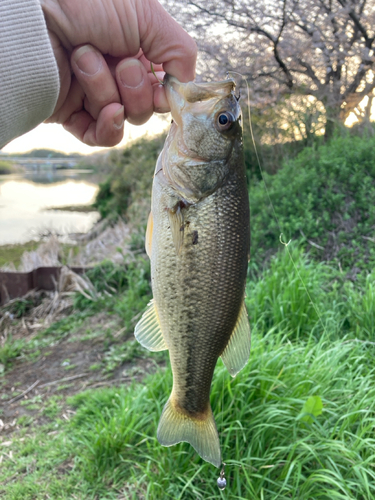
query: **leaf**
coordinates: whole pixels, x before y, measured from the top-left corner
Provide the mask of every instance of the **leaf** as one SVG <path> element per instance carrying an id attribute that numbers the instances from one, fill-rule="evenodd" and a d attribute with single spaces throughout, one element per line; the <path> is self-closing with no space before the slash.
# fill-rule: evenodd
<path id="1" fill-rule="evenodd" d="M 300 415 L 302 415 L 300 420 L 307 423 L 312 424 L 314 420 L 314 417 L 317 417 L 322 414 L 323 406 L 322 399 L 318 396 L 310 396 L 305 403 L 303 407 Z"/>

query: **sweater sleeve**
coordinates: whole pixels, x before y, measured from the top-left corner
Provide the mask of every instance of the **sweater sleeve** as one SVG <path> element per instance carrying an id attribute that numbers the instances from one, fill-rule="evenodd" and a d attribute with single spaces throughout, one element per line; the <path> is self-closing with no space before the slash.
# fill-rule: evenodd
<path id="1" fill-rule="evenodd" d="M 29 131 L 42 122 L 52 114 L 59 94 L 59 74 L 57 65 L 50 42 L 42 10 L 38 0 L 0 0 L 0 148 L 13 139 Z"/>

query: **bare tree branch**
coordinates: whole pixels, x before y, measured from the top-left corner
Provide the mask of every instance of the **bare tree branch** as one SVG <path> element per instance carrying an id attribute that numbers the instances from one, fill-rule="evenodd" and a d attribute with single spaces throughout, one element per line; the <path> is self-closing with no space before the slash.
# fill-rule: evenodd
<path id="1" fill-rule="evenodd" d="M 201 55 L 200 70 L 212 79 L 225 68 L 247 75 L 252 84 L 253 99 L 261 106 L 276 104 L 279 99 L 295 96 L 312 96 L 319 101 L 320 109 L 325 112 L 329 120 L 344 119 L 374 87 L 367 77 L 375 65 L 374 47 L 375 0 L 244 0 L 240 2 L 231 0 L 161 0 L 174 8 L 173 13 L 186 27 L 191 27 L 196 35 Z"/>

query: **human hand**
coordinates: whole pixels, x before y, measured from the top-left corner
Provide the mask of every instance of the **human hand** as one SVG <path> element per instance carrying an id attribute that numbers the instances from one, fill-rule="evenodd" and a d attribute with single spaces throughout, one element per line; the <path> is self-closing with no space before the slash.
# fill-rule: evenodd
<path id="1" fill-rule="evenodd" d="M 147 121 L 154 112 L 168 112 L 168 105 L 163 88 L 151 72 L 150 61 L 154 61 L 154 68 L 159 78 L 166 72 L 185 82 L 194 79 L 196 55 L 196 45 L 189 35 L 171 18 L 156 0 L 40 0 L 43 9 L 53 48 L 60 72 L 60 93 L 54 113 L 47 121 L 62 123 L 66 129 L 86 144 L 101 146 L 114 146 L 121 141 L 123 134 L 123 124 L 125 119 L 134 124 L 141 124 Z"/>

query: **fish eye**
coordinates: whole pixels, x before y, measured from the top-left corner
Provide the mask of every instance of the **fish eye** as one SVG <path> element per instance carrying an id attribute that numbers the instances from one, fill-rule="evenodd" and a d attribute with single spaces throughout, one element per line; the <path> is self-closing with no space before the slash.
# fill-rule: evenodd
<path id="1" fill-rule="evenodd" d="M 235 120 L 233 115 L 229 112 L 221 112 L 217 117 L 217 127 L 219 131 L 225 131 L 230 129 L 233 124 Z"/>

